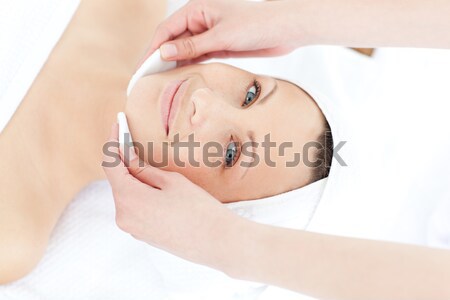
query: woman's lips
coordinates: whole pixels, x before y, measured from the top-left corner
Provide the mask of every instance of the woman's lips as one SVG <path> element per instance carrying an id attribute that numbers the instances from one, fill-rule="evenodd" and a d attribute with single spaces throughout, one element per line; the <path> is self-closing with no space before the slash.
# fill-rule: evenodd
<path id="1" fill-rule="evenodd" d="M 161 112 L 163 127 L 165 128 L 167 136 L 169 134 L 169 130 L 175 116 L 180 100 L 178 96 L 177 98 L 177 93 L 180 87 L 185 80 L 177 80 L 170 83 L 164 91 L 162 95 L 161 108 Z"/>

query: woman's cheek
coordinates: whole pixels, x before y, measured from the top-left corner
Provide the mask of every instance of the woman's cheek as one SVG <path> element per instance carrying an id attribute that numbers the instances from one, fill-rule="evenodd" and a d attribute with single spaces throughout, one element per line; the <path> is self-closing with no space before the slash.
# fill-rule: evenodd
<path id="1" fill-rule="evenodd" d="M 189 172 L 194 171 L 205 173 L 209 169 L 213 172 L 213 166 L 206 163 L 202 152 L 202 148 L 199 143 L 188 146 L 187 143 L 185 144 L 171 146 L 169 150 L 168 161 L 168 168 L 181 173 L 187 172 L 183 169 L 190 170 Z"/>
<path id="2" fill-rule="evenodd" d="M 216 164 L 211 164 L 207 162 L 201 147 L 197 147 L 193 149 L 182 148 L 178 149 L 170 149 L 172 150 L 169 155 L 168 164 L 166 170 L 180 173 L 196 184 L 208 190 L 208 188 L 215 179 L 219 176 L 222 165 L 221 161 L 216 157 Z M 211 161 L 215 161 L 212 158 Z"/>

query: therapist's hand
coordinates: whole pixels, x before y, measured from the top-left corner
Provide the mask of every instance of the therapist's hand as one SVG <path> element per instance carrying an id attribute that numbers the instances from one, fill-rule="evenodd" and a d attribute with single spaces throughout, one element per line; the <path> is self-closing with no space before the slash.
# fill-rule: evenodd
<path id="1" fill-rule="evenodd" d="M 246 220 L 233 213 L 208 193 L 178 173 L 164 171 L 144 163 L 137 157 L 130 160 L 128 169 L 124 163 L 119 152 L 117 137 L 117 126 L 113 126 L 108 148 L 109 154 L 104 156 L 103 168 L 112 187 L 116 209 L 116 221 L 119 228 L 140 240 L 189 260 L 223 270 L 226 259 L 232 258 L 231 245 L 239 245 L 241 226 Z M 114 167 L 106 166 L 107 163 L 120 162 Z"/>
<path id="2" fill-rule="evenodd" d="M 164 59 L 183 61 L 189 63 L 199 62 L 212 57 L 221 57 L 274 56 L 288 53 L 300 46 L 298 37 L 302 30 L 295 23 L 289 13 L 289 6 L 282 1 L 259 2 L 236 0 L 192 0 L 158 26 L 146 57 L 147 57 L 162 45 L 161 52 Z M 306 43 L 306 39 L 302 40 Z"/>

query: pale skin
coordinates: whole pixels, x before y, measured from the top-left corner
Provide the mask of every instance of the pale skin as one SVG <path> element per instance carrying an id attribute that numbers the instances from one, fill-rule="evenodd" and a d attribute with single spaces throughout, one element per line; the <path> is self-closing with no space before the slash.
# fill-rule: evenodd
<path id="1" fill-rule="evenodd" d="M 139 168 L 136 158 L 128 168 L 123 165 L 105 170 L 112 185 L 119 214 L 118 223 L 121 228 L 144 241 L 196 262 L 217 268 L 234 277 L 273 284 L 325 299 L 450 299 L 450 251 L 377 241 L 331 236 L 279 228 L 258 224 L 239 218 L 214 202 L 214 198 L 183 178 L 151 167 Z M 153 41 L 151 49 L 155 49 L 168 40 L 179 38 L 168 44 L 177 44 L 180 55 L 172 57 L 190 62 L 213 56 L 275 55 L 288 52 L 301 45 L 321 43 L 361 47 L 401 46 L 450 48 L 449 27 L 450 2 L 446 1 L 323 1 L 274 1 L 269 4 L 241 3 L 234 1 L 214 1 L 214 5 L 208 6 L 205 1 L 193 1 L 160 26 Z M 240 14 L 241 7 L 253 9 L 253 18 L 262 20 L 259 29 L 253 32 L 234 30 L 248 12 Z M 294 34 L 271 34 L 268 13 L 273 16 L 281 16 L 284 21 L 276 20 L 283 33 Z M 110 140 L 117 140 L 117 128 L 113 128 Z M 191 203 L 195 209 L 185 212 L 186 202 Z M 292 26 L 300 30 L 286 30 Z M 209 31 L 214 32 L 203 39 Z M 282 39 L 289 37 L 289 43 Z"/>
<path id="2" fill-rule="evenodd" d="M 101 166 L 103 145 L 118 111 L 126 111 L 134 139 L 144 144 L 150 141 L 160 144 L 172 140 L 177 132 L 182 137 L 194 132 L 197 142 L 217 141 L 227 146 L 231 133 L 235 139 L 245 139 L 247 130 L 252 130 L 255 142 L 261 142 L 266 134 L 271 133 L 273 142 L 291 141 L 294 147 L 286 149 L 284 157 L 279 156 L 277 148 L 272 148 L 271 160 L 280 165 L 292 160 L 293 152 L 301 152 L 305 143 L 316 139 L 323 129 L 324 117 L 314 101 L 301 89 L 288 82 L 254 74 L 222 64 L 190 66 L 143 78 L 127 100 L 126 93 L 128 83 L 147 47 L 146 39 L 153 34 L 156 26 L 166 14 L 164 1 L 83 1 L 75 16 L 7 127 L 0 135 L 0 242 L 0 285 L 16 280 L 30 272 L 44 254 L 51 232 L 64 209 L 80 190 L 92 181 L 106 179 Z M 178 167 L 170 160 L 165 170 L 183 174 L 178 176 L 187 182 L 194 182 L 202 194 L 213 194 L 215 203 L 254 199 L 275 194 L 302 186 L 309 182 L 311 169 L 303 165 L 293 168 L 270 168 L 261 164 L 247 171 L 237 163 L 230 168 L 201 166 L 196 169 L 187 163 L 185 168 Z M 171 81 L 188 78 L 189 86 L 168 137 L 161 121 L 160 106 L 163 91 Z M 247 91 L 256 79 L 262 90 L 248 107 L 242 107 Z M 291 121 L 276 126 L 279 117 Z M 184 209 L 194 210 L 192 203 Z M 187 156 L 181 153 L 180 159 L 185 160 Z M 256 150 L 262 158 L 262 148 Z M 236 157 L 236 163 L 240 161 L 243 157 Z M 121 219 L 119 210 L 116 218 Z"/>
<path id="3" fill-rule="evenodd" d="M 269 1 L 264 3 L 244 2 L 237 0 L 226 1 L 218 0 L 207 1 L 195 0 L 190 2 L 160 24 L 154 36 L 147 55 L 161 46 L 162 56 L 168 60 L 183 60 L 182 64 L 214 57 L 274 56 L 288 53 L 301 46 L 322 44 L 364 48 L 389 47 L 415 47 L 450 48 L 450 39 L 448 32 L 450 5 L 449 1 L 433 0 L 429 1 L 413 0 L 394 1 L 390 0 L 373 1 L 369 0 L 347 0 L 343 1 L 325 0 L 312 1 L 300 0 Z M 241 30 L 243 21 L 246 25 L 246 30 Z"/>

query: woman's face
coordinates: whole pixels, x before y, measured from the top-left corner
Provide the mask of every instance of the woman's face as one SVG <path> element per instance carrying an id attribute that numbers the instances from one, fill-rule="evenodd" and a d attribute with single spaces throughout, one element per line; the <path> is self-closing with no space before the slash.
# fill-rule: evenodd
<path id="1" fill-rule="evenodd" d="M 324 117 L 314 101 L 303 91 L 293 84 L 264 76 L 260 76 L 223 64 L 205 64 L 189 66 L 145 77 L 139 80 L 128 99 L 126 110 L 131 133 L 140 157 L 148 163 L 166 170 L 179 172 L 223 202 L 228 202 L 260 198 L 277 194 L 309 184 L 312 167 L 305 163 L 304 145 L 316 141 L 324 128 Z M 308 153 L 309 162 L 314 162 L 315 147 L 310 147 Z"/>

